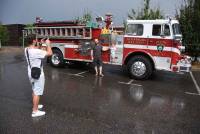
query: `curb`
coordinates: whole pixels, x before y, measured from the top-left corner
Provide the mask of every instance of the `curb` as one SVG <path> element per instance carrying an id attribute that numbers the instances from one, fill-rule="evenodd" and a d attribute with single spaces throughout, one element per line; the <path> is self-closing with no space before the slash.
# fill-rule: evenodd
<path id="1" fill-rule="evenodd" d="M 17 52 L 23 52 L 23 48 L 21 47 L 4 47 L 0 48 L 0 53 L 4 53 Z"/>
<path id="2" fill-rule="evenodd" d="M 200 71 L 200 64 L 194 64 L 196 65 L 192 65 L 192 71 Z"/>
<path id="3" fill-rule="evenodd" d="M 192 68 L 192 71 L 200 71 L 200 68 Z"/>

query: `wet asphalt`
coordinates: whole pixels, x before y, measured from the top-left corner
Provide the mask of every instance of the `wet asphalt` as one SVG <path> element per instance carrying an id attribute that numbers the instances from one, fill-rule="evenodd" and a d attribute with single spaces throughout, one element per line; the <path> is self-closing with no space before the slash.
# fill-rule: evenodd
<path id="1" fill-rule="evenodd" d="M 89 67 L 81 65 L 66 66 L 65 68 L 54 68 L 45 63 L 45 72 L 46 82 L 44 95 L 42 96 L 41 101 L 47 114 L 43 117 L 31 118 L 32 103 L 31 96 L 32 91 L 28 80 L 27 71 L 27 66 L 22 52 L 9 52 L 7 53 L 0 53 L 0 134 L 200 134 L 200 96 L 190 74 L 177 74 L 160 71 L 155 72 L 151 79 L 146 81 L 141 81 L 131 80 L 120 66 L 104 65 L 104 77 L 96 77 Z M 200 71 L 192 71 L 198 85 L 200 85 Z"/>

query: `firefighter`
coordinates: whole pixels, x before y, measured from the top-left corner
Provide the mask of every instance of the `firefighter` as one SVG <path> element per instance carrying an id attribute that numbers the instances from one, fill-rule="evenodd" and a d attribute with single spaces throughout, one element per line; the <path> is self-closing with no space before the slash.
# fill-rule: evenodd
<path id="1" fill-rule="evenodd" d="M 101 58 L 102 54 L 102 51 L 106 51 L 110 48 L 105 48 L 100 45 L 102 44 L 100 44 L 98 39 L 97 38 L 95 39 L 94 40 L 95 45 L 91 51 L 91 58 L 93 61 L 94 66 L 95 70 L 95 75 L 98 76 L 98 75 L 102 77 L 104 76 L 102 72 L 102 56 Z"/>

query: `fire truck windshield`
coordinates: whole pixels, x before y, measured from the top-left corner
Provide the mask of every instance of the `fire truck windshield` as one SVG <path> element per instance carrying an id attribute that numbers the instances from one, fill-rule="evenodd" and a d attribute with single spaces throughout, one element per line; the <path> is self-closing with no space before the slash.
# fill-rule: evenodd
<path id="1" fill-rule="evenodd" d="M 173 30 L 173 34 L 176 35 L 181 35 L 180 25 L 177 23 L 176 23 L 172 25 Z"/>

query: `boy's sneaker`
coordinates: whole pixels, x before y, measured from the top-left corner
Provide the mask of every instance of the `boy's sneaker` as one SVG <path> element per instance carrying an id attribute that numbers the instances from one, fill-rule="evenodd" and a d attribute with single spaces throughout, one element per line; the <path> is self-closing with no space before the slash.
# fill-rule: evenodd
<path id="1" fill-rule="evenodd" d="M 38 109 L 42 109 L 43 107 L 42 103 L 41 105 L 40 103 L 38 106 Z"/>
<path id="2" fill-rule="evenodd" d="M 45 111 L 36 110 L 38 111 L 33 112 L 35 111 L 32 112 L 32 117 L 37 117 L 45 115 Z"/>

